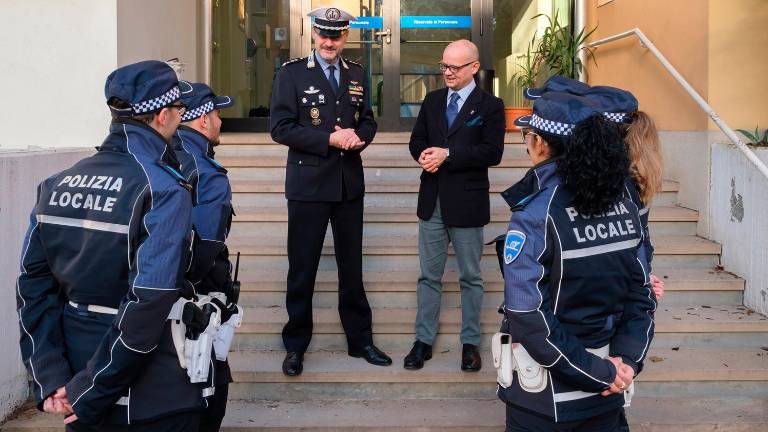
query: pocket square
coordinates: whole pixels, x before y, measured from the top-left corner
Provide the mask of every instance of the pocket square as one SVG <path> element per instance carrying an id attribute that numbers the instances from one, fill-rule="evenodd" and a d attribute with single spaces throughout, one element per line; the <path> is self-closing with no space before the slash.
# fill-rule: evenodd
<path id="1" fill-rule="evenodd" d="M 483 120 L 482 116 L 478 116 L 465 122 L 464 125 L 466 127 L 472 127 L 479 126 L 483 125 Z"/>

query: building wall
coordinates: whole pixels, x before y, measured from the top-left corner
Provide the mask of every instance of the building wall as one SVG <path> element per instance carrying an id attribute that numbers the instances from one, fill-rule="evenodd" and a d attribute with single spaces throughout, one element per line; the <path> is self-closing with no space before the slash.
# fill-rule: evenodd
<path id="1" fill-rule="evenodd" d="M 598 0 L 587 0 L 587 29 L 598 28 L 589 40 L 598 40 L 636 27 L 640 28 L 677 69 L 705 99 L 709 96 L 709 31 L 709 0 L 615 0 L 598 7 Z M 660 64 L 652 53 L 640 45 L 637 38 L 629 38 L 598 47 L 595 53 L 596 66 L 590 61 L 587 68 L 588 82 L 622 87 L 632 91 L 640 102 L 640 108 L 653 116 L 660 130 L 675 131 L 699 131 L 707 129 L 707 116 Z"/>
<path id="2" fill-rule="evenodd" d="M 0 2 L 0 51 L 2 58 L 0 65 L 0 92 L 5 103 L 0 104 L 0 128 L 3 132 L 0 142 L 0 150 L 36 147 L 91 147 L 102 140 L 110 117 L 104 102 L 103 90 L 104 80 L 117 64 L 117 49 L 115 27 L 117 12 L 115 0 L 27 0 Z"/>
<path id="3" fill-rule="evenodd" d="M 768 180 L 743 155 L 736 147 L 726 140 L 718 140 L 712 144 L 712 174 L 711 201 L 712 239 L 722 244 L 721 261 L 725 269 L 743 277 L 746 281 L 744 296 L 745 305 L 763 314 L 768 314 L 768 234 L 765 225 L 765 216 L 768 212 Z M 768 149 L 755 149 L 756 154 L 763 162 L 768 163 Z"/>
<path id="4" fill-rule="evenodd" d="M 0 421 L 7 417 L 13 410 L 27 400 L 28 392 L 27 372 L 21 360 L 18 347 L 19 335 L 18 318 L 16 312 L 15 285 L 18 276 L 22 244 L 29 222 L 29 214 L 36 199 L 35 186 L 46 177 L 67 167 L 83 157 L 92 153 L 93 149 L 61 149 L 57 150 L 9 151 L 0 153 L 0 236 L 4 243 L 0 251 L 0 295 L 0 322 L 5 330 L 0 333 L 0 346 L 5 347 L 0 352 Z"/>
<path id="5" fill-rule="evenodd" d="M 203 43 L 202 36 L 202 1 L 176 0 L 117 0 L 117 62 L 119 66 L 150 59 L 165 61 L 177 57 L 185 66 L 181 77 L 191 81 L 200 81 L 203 77 L 202 52 Z"/>
<path id="6" fill-rule="evenodd" d="M 708 56 L 709 78 L 709 103 L 726 123 L 733 128 L 741 128 L 752 130 L 758 125 L 762 128 L 768 128 L 768 86 L 765 81 L 768 76 L 768 58 L 765 54 L 768 46 L 768 0 L 741 0 L 733 1 L 709 0 L 709 52 Z M 710 120 L 709 129 L 716 129 L 716 125 Z"/>

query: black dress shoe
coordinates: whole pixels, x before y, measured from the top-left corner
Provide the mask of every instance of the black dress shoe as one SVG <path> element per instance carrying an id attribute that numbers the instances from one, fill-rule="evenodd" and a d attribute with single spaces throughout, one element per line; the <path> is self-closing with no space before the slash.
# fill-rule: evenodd
<path id="1" fill-rule="evenodd" d="M 286 356 L 282 364 L 282 370 L 285 375 L 290 376 L 297 376 L 301 374 L 303 370 L 303 353 L 293 352 L 287 352 Z"/>
<path id="2" fill-rule="evenodd" d="M 358 349 L 349 349 L 348 355 L 352 357 L 365 359 L 368 363 L 379 366 L 388 366 L 392 364 L 392 359 L 372 344 Z"/>
<path id="3" fill-rule="evenodd" d="M 424 365 L 425 361 L 432 359 L 432 346 L 417 340 L 414 343 L 412 348 L 404 360 L 404 369 L 415 370 L 421 369 Z"/>
<path id="4" fill-rule="evenodd" d="M 477 345 L 468 344 L 464 344 L 462 351 L 462 357 L 461 370 L 465 371 L 476 372 L 480 370 L 482 365 L 481 357 L 479 353 Z"/>

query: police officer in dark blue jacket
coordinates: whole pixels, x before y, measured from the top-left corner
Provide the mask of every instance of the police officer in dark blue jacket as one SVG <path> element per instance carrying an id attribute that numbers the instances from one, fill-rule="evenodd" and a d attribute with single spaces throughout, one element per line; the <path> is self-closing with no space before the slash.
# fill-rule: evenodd
<path id="1" fill-rule="evenodd" d="M 586 98 L 595 110 L 602 113 L 608 120 L 617 124 L 622 132 L 626 135 L 626 130 L 633 120 L 635 114 L 638 110 L 638 102 L 633 94 L 625 90 L 609 86 L 592 86 L 577 80 L 561 76 L 553 76 L 545 82 L 543 86 L 538 88 L 529 88 L 523 91 L 524 98 L 535 101 L 548 92 L 559 92 L 572 94 Z M 644 246 L 646 250 L 645 254 L 648 260 L 649 272 L 654 250 L 651 240 L 649 226 L 649 209 L 647 205 L 641 198 L 638 186 L 631 176 L 627 180 L 626 188 L 634 204 L 640 208 L 641 225 L 644 231 Z"/>
<path id="2" fill-rule="evenodd" d="M 286 304 L 289 319 L 282 332 L 283 340 L 287 353 L 282 368 L 285 375 L 294 376 L 302 373 L 304 354 L 310 343 L 313 329 L 312 300 L 316 274 L 329 221 L 332 228 L 339 275 L 339 313 L 347 339 L 349 356 L 362 358 L 375 365 L 391 365 L 391 359 L 373 344 L 371 311 L 362 283 L 362 243 L 364 176 L 361 153 L 373 140 L 377 127 L 370 105 L 369 85 L 367 75 L 361 66 L 340 56 L 349 33 L 349 22 L 354 16 L 337 8 L 325 7 L 312 10 L 314 49 L 308 57 L 289 61 L 278 71 L 273 88 L 270 114 L 271 136 L 277 142 L 288 146 L 285 192 L 288 203 L 288 269 Z"/>
<path id="3" fill-rule="evenodd" d="M 192 212 L 192 224 L 196 236 L 193 248 L 193 260 L 187 277 L 194 285 L 196 293 L 207 295 L 220 295 L 221 307 L 237 314 L 237 309 L 232 303 L 237 295 L 232 289 L 232 266 L 225 241 L 230 229 L 233 213 L 231 188 L 226 169 L 214 159 L 214 147 L 219 144 L 221 121 L 218 110 L 233 106 L 232 97 L 215 95 L 207 84 L 180 81 L 182 101 L 188 108 L 173 138 L 173 147 L 182 165 L 182 173 L 193 186 L 194 206 Z M 214 358 L 211 380 L 212 386 L 208 399 L 209 407 L 203 414 L 200 431 L 218 431 L 226 410 L 228 386 L 232 379 L 228 362 Z M 217 353 L 222 358 L 226 353 Z"/>
<path id="4" fill-rule="evenodd" d="M 506 191 L 505 197 L 513 212 L 507 233 L 499 249 L 505 284 L 502 331 L 513 345 L 512 379 L 500 384 L 498 395 L 507 404 L 507 431 L 621 431 L 625 392 L 641 369 L 653 335 L 655 303 L 649 282 L 639 210 L 625 190 L 629 158 L 619 130 L 585 98 L 563 93 L 548 93 L 534 103 L 534 114 L 518 119 L 527 149 L 535 165 L 519 187 Z"/>
<path id="5" fill-rule="evenodd" d="M 192 290 L 184 284 L 184 271 L 188 267 L 192 202 L 188 183 L 181 175 L 169 142 L 186 108 L 179 102 L 180 92 L 175 72 L 163 62 L 147 61 L 121 67 L 108 76 L 104 92 L 113 117 L 109 134 L 95 154 L 40 183 L 24 246 L 17 292 L 22 358 L 32 378 L 34 395 L 39 409 L 66 415 L 67 430 L 197 431 L 200 410 L 205 407 L 201 384 L 192 384 L 179 359 L 171 335 L 169 313 L 180 296 L 191 296 Z"/>

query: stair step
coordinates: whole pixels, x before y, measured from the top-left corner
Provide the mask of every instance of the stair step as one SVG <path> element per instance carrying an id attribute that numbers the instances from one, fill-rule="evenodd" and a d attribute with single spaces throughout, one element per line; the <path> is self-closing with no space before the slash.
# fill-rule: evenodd
<path id="1" fill-rule="evenodd" d="M 704 305 L 684 307 L 668 307 L 662 304 L 656 312 L 656 333 L 695 333 L 712 332 L 717 333 L 768 332 L 768 318 L 753 312 L 741 305 L 724 305 L 714 306 Z M 238 333 L 272 334 L 280 333 L 287 320 L 287 312 L 282 306 L 269 308 L 246 308 L 243 324 Z M 416 313 L 416 308 L 373 308 L 373 326 L 374 334 L 412 334 Z M 314 334 L 343 334 L 337 310 L 333 308 L 317 308 L 313 310 Z M 451 334 L 458 334 L 461 323 L 461 308 L 444 308 L 440 314 L 440 333 Z M 501 316 L 495 308 L 484 308 L 481 314 L 481 327 L 484 333 L 491 334 L 498 331 L 501 320 Z"/>
<path id="2" fill-rule="evenodd" d="M 654 273 L 665 281 L 666 291 L 744 291 L 744 280 L 730 273 L 713 269 L 687 269 L 661 268 Z M 406 271 L 398 272 L 363 272 L 363 281 L 367 292 L 415 292 L 415 285 L 420 272 Z M 287 275 L 286 271 L 251 271 L 246 268 L 240 268 L 240 274 L 244 292 L 251 291 L 257 292 L 268 291 L 277 291 L 284 292 Z M 316 278 L 315 292 L 336 292 L 338 288 L 338 279 L 336 271 L 319 271 Z M 483 274 L 486 292 L 503 291 L 503 279 L 499 271 Z M 443 291 L 448 292 L 455 292 L 459 291 L 458 280 L 458 273 L 454 271 L 447 271 L 443 278 Z"/>
<path id="3" fill-rule="evenodd" d="M 270 133 L 222 133 L 220 139 L 221 145 L 256 145 L 265 144 L 270 145 L 275 143 L 271 138 Z M 410 140 L 410 132 L 378 132 L 373 140 L 372 145 L 381 144 L 408 144 Z M 504 140 L 505 144 L 518 144 L 522 143 L 520 133 L 506 133 Z"/>
<path id="4" fill-rule="evenodd" d="M 412 207 L 366 207 L 364 213 L 364 222 L 377 222 L 396 223 L 417 222 L 416 209 Z M 287 221 L 287 206 L 275 207 L 240 206 L 236 208 L 237 215 L 234 219 L 234 223 L 243 222 L 282 222 Z M 676 206 L 653 207 L 649 213 L 649 221 L 654 222 L 698 222 L 698 211 Z M 508 222 L 511 214 L 508 207 L 493 207 L 491 213 L 491 222 Z"/>
<path id="5" fill-rule="evenodd" d="M 216 159 L 227 168 L 244 166 L 265 167 L 280 166 L 285 168 L 288 150 L 287 146 L 276 144 L 269 145 L 263 144 L 256 145 L 228 145 L 216 147 Z M 416 162 L 411 157 L 408 144 L 391 144 L 387 145 L 373 145 L 366 148 L 362 155 L 364 165 L 371 166 L 416 166 Z M 526 147 L 522 144 L 506 144 L 504 150 L 501 166 L 508 166 L 517 163 L 525 167 L 531 167 L 532 163 L 526 152 Z"/>
<path id="6" fill-rule="evenodd" d="M 661 268 L 658 276 L 664 279 L 666 293 L 662 302 L 665 306 L 731 305 L 742 302 L 744 281 L 729 273 L 703 269 L 689 269 L 685 270 Z M 365 272 L 363 278 L 369 303 L 375 308 L 413 307 L 417 303 L 416 284 L 419 272 Z M 286 272 L 262 271 L 247 271 L 243 268 L 241 274 L 242 287 L 240 302 L 243 306 L 260 307 L 285 306 Z M 335 307 L 338 303 L 338 285 L 336 272 L 319 272 L 315 283 L 314 306 L 320 308 Z M 503 284 L 500 272 L 490 271 L 483 275 L 485 292 L 484 307 L 493 307 L 503 302 Z M 458 307 L 461 303 L 457 273 L 452 271 L 444 275 L 442 303 L 442 307 Z"/>
<path id="7" fill-rule="evenodd" d="M 281 366 L 285 353 L 281 351 L 257 351 L 232 353 L 229 358 L 234 380 L 238 383 L 254 382 L 261 383 L 354 383 L 461 383 L 470 382 L 495 383 L 496 375 L 489 350 L 482 351 L 484 367 L 478 373 L 468 373 L 460 371 L 461 349 L 434 352 L 432 359 L 426 362 L 425 367 L 418 372 L 402 369 L 402 360 L 407 353 L 390 353 L 394 364 L 389 367 L 373 366 L 362 360 L 348 356 L 346 352 L 340 351 L 311 352 L 305 355 L 304 371 L 299 377 L 288 377 L 282 373 Z M 651 348 L 643 371 L 637 378 L 637 382 L 708 381 L 768 381 L 768 352 L 759 348 L 728 351 L 720 350 L 682 349 L 676 350 Z"/>
<path id="8" fill-rule="evenodd" d="M 284 182 L 282 175 L 279 180 L 272 179 L 250 180 L 240 180 L 234 179 L 231 181 L 233 193 L 284 193 Z M 418 193 L 419 187 L 419 182 L 414 175 L 414 181 L 397 181 L 389 180 L 380 183 L 372 180 L 371 176 L 366 176 L 366 193 Z M 491 182 L 490 189 L 490 193 L 499 193 L 505 190 L 522 176 L 513 177 L 511 175 L 507 182 Z M 664 181 L 663 185 L 662 192 L 678 192 L 678 185 L 676 182 Z"/>
<path id="9" fill-rule="evenodd" d="M 230 401 L 227 407 L 227 415 L 221 428 L 222 432 L 293 432 L 299 430 L 306 432 L 398 432 L 407 431 L 430 432 L 500 432 L 504 430 L 505 418 L 504 403 L 495 398 L 488 399 L 357 400 L 317 401 Z M 745 398 L 728 399 L 658 398 L 636 396 L 627 412 L 632 432 L 702 432 L 707 431 L 742 432 L 768 429 L 768 416 L 764 401 Z M 42 413 L 30 406 L 2 428 L 6 432 L 61 432 L 61 419 L 57 416 Z"/>
<path id="10" fill-rule="evenodd" d="M 670 236 L 654 236 L 653 241 L 656 256 L 663 255 L 719 255 L 721 248 L 719 244 L 697 236 Z M 418 239 L 414 234 L 409 236 L 365 237 L 363 241 L 363 255 L 418 255 Z M 240 235 L 232 238 L 228 243 L 230 251 L 238 251 L 245 255 L 276 255 L 283 256 L 287 254 L 285 237 L 250 236 Z M 326 239 L 322 253 L 326 255 L 335 253 L 332 239 Z M 496 255 L 494 245 L 485 245 L 483 255 Z M 453 248 L 449 248 L 449 253 L 453 254 Z M 491 241 L 491 237 L 485 241 Z"/>

